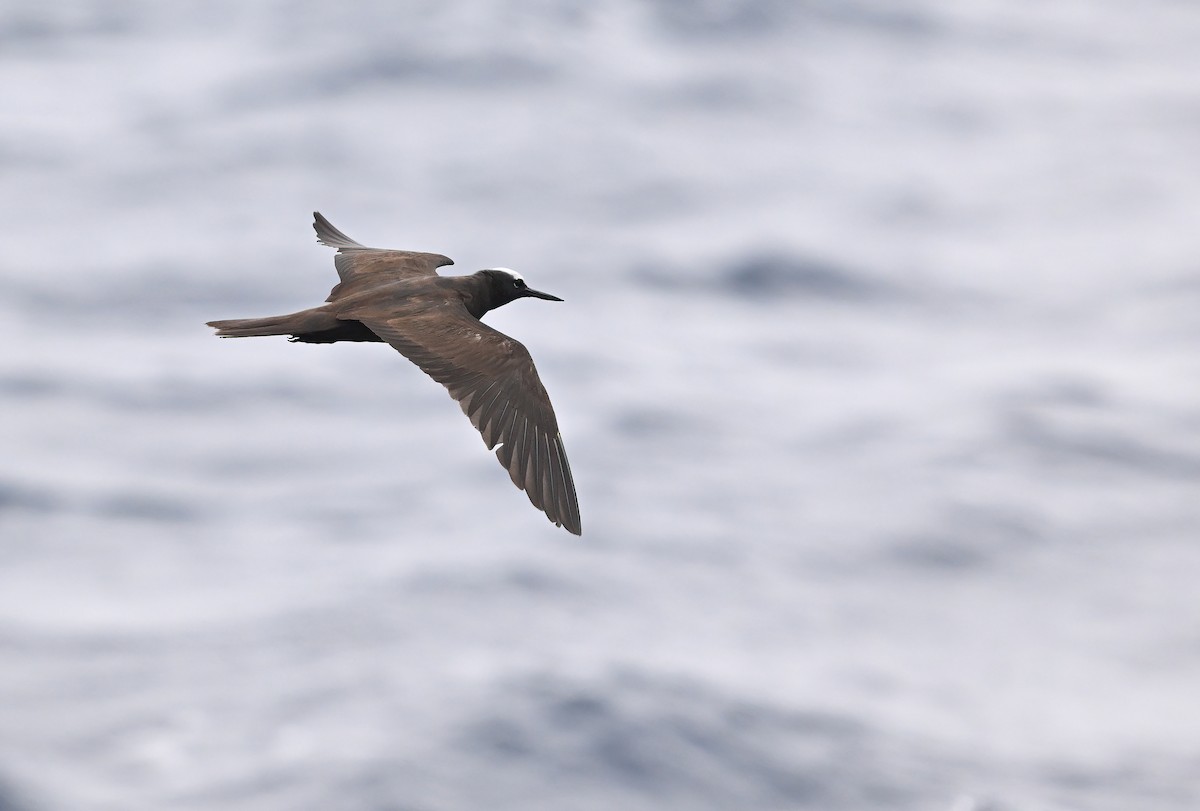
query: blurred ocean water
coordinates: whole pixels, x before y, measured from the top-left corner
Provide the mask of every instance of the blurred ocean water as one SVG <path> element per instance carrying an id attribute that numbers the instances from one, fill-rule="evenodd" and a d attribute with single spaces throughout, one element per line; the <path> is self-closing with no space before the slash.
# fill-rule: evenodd
<path id="1" fill-rule="evenodd" d="M 952 811 L 1194 809 L 1200 791 L 1200 192 L 1200 9 L 1183 2 L 639 2 L 106 2 L 9 0 L 0 7 L 0 440 L 0 811 L 75 809 L 930 809 Z M 313 208 L 365 244 L 445 252 L 461 272 L 508 265 L 567 303 L 516 302 L 487 320 L 528 345 L 558 410 L 581 498 L 583 538 L 554 529 L 515 489 L 443 390 L 386 347 L 214 340 L 205 320 L 287 312 L 322 301 L 334 279 L 330 252 L 313 241 Z"/>

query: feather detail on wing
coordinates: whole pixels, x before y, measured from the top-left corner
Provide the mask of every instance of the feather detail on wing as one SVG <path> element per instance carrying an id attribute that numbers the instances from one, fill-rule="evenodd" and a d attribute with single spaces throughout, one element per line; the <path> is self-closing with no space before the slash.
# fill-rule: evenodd
<path id="1" fill-rule="evenodd" d="M 339 250 L 334 261 L 341 283 L 334 287 L 327 301 L 334 301 L 379 285 L 407 278 L 435 276 L 437 267 L 452 265 L 453 261 L 444 255 L 429 253 L 371 248 L 363 245 L 349 237 L 334 226 L 320 212 L 314 212 L 314 229 L 320 243 Z"/>
<path id="2" fill-rule="evenodd" d="M 507 470 L 513 482 L 554 523 L 577 535 L 581 533 L 579 510 L 574 483 L 553 408 L 527 349 L 519 342 L 477 320 L 459 303 L 448 303 L 437 311 L 373 314 L 368 310 L 357 311 L 353 315 L 447 389 Z"/>

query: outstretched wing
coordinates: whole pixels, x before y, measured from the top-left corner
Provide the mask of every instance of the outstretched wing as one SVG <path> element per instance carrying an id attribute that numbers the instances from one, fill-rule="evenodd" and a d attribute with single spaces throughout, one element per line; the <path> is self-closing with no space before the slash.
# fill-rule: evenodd
<path id="1" fill-rule="evenodd" d="M 582 534 L 576 491 L 553 408 L 527 349 L 519 342 L 477 320 L 457 301 L 441 308 L 407 313 L 358 311 L 354 316 L 446 388 L 481 434 L 488 449 L 496 448 L 496 454 L 517 487 L 525 491 L 533 505 L 544 512 L 551 521 L 577 535 Z"/>
<path id="2" fill-rule="evenodd" d="M 333 301 L 368 288 L 400 279 L 435 275 L 438 267 L 454 264 L 450 258 L 439 254 L 369 248 L 350 238 L 334 226 L 320 212 L 314 212 L 314 227 L 319 243 L 338 249 L 334 262 L 341 282 L 334 287 L 327 301 Z"/>

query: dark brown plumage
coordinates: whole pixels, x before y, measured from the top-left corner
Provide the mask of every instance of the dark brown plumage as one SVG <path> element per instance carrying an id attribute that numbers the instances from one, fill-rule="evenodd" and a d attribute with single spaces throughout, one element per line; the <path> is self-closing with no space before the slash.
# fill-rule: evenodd
<path id="1" fill-rule="evenodd" d="M 553 408 L 526 347 L 478 320 L 488 311 L 525 296 L 560 301 L 557 297 L 527 288 L 521 276 L 504 268 L 484 270 L 468 276 L 441 277 L 436 268 L 454 263 L 443 255 L 367 248 L 347 236 L 314 211 L 314 226 L 320 243 L 338 249 L 334 262 L 340 279 L 323 306 L 283 316 L 208 322 L 222 338 L 288 334 L 297 342 L 385 341 L 448 389 L 481 434 L 489 450 L 493 448 L 514 482 L 550 520 L 575 534 L 581 534 L 577 496 Z"/>

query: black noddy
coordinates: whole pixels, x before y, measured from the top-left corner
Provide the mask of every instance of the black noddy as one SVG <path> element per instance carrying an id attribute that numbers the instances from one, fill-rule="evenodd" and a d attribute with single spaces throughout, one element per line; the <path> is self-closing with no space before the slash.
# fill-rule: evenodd
<path id="1" fill-rule="evenodd" d="M 440 254 L 369 248 L 346 236 L 317 211 L 313 213 L 318 242 L 338 250 L 334 261 L 340 280 L 322 306 L 282 316 L 209 322 L 220 337 L 290 335 L 293 342 L 330 343 L 341 341 L 386 341 L 436 381 L 443 384 L 508 471 L 515 485 L 554 523 L 579 536 L 581 529 L 576 490 L 552 405 L 526 346 L 478 320 L 487 312 L 524 296 L 562 302 L 558 297 L 529 288 L 520 274 L 506 268 L 485 269 L 466 276 L 439 276 L 436 269 L 454 262 Z"/>

